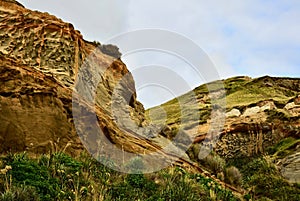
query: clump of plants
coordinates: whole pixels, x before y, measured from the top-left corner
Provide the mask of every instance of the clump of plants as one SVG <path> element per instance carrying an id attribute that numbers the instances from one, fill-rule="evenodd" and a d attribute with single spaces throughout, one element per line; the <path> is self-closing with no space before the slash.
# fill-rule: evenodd
<path id="1" fill-rule="evenodd" d="M 224 170 L 226 165 L 226 161 L 218 155 L 213 153 L 211 153 L 203 160 L 204 164 L 208 169 L 212 171 L 212 173 L 216 175 L 223 172 Z"/>
<path id="2" fill-rule="evenodd" d="M 104 43 L 103 45 L 101 45 L 99 46 L 101 51 L 105 54 L 109 55 L 115 58 L 121 58 L 122 54 L 120 52 L 118 47 L 114 45 L 110 44 L 105 45 Z"/>
<path id="3" fill-rule="evenodd" d="M 213 174 L 219 179 L 226 182 L 227 183 L 236 186 L 241 186 L 242 182 L 242 175 L 239 170 L 239 169 L 234 166 L 227 167 L 226 161 L 220 156 L 215 153 L 212 152 L 205 158 L 199 161 L 203 165 Z"/>
<path id="4" fill-rule="evenodd" d="M 224 179 L 226 183 L 236 186 L 240 186 L 242 183 L 242 175 L 239 170 L 239 169 L 233 166 L 229 166 L 231 167 L 226 168 L 224 172 Z"/>

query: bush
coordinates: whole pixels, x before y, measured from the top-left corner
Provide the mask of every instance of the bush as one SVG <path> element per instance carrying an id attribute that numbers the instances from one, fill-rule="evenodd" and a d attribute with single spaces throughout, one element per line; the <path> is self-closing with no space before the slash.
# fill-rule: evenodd
<path id="1" fill-rule="evenodd" d="M 207 156 L 204 160 L 204 165 L 208 168 L 213 172 L 213 174 L 217 175 L 219 173 L 223 172 L 226 164 L 225 160 L 218 155 L 214 154 L 211 154 Z"/>
<path id="2" fill-rule="evenodd" d="M 225 173 L 225 182 L 230 184 L 233 185 L 237 186 L 241 185 L 242 181 L 242 176 L 240 172 L 236 167 L 232 166 L 228 168 L 226 168 Z"/>
<path id="3" fill-rule="evenodd" d="M 193 178 L 181 168 L 172 168 L 174 169 L 164 170 L 159 173 L 159 175 L 161 182 L 161 187 L 159 192 L 157 192 L 158 196 L 162 200 L 193 200 L 197 201 L 199 200 L 203 200 L 204 197 L 208 196 L 203 187 L 201 184 L 195 184 L 195 179 L 191 179 Z"/>
<path id="4" fill-rule="evenodd" d="M 119 51 L 119 48 L 117 46 L 110 44 L 106 45 L 102 45 L 101 44 L 100 49 L 103 53 L 111 56 L 118 59 L 119 57 L 120 59 L 122 55 Z"/>
<path id="5" fill-rule="evenodd" d="M 244 165 L 241 170 L 242 173 L 247 180 L 250 178 L 254 175 L 258 174 L 265 175 L 265 174 L 269 175 L 273 174 L 277 174 L 276 168 L 272 165 L 268 163 L 265 159 L 261 158 L 257 158 L 259 159 L 255 159 L 247 164 Z"/>
<path id="6" fill-rule="evenodd" d="M 118 183 L 114 185 L 112 189 L 109 190 L 112 199 L 115 200 L 145 200 L 148 198 L 152 198 L 156 194 L 157 188 L 158 186 L 151 180 L 146 178 L 145 175 L 141 174 L 128 174 L 124 180 L 123 182 Z M 157 199 L 152 199 L 155 200 Z"/>

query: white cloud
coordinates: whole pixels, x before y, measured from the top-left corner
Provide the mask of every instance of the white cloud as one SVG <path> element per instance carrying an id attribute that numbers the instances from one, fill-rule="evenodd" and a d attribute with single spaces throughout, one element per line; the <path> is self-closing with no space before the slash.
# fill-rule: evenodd
<path id="1" fill-rule="evenodd" d="M 123 31 L 126 27 L 127 9 L 127 5 L 129 0 L 90 0 L 88 1 L 76 0 L 19 0 L 25 7 L 36 10 L 47 12 L 61 18 L 65 21 L 70 22 L 84 35 L 85 39 L 90 40 L 98 40 L 102 41 L 107 39 Z"/>

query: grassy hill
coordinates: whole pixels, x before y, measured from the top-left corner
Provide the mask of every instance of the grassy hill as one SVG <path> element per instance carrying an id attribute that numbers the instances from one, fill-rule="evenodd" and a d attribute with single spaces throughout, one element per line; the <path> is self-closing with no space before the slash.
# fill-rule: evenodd
<path id="1" fill-rule="evenodd" d="M 172 139 L 178 134 L 178 130 L 183 130 L 195 140 L 188 151 L 189 157 L 213 175 L 227 183 L 239 186 L 246 190 L 244 200 L 300 200 L 300 165 L 299 160 L 300 146 L 299 142 L 300 136 L 300 78 L 280 78 L 267 76 L 253 79 L 249 77 L 239 76 L 202 85 L 179 97 L 146 111 L 149 121 L 159 124 L 164 124 L 169 130 L 167 137 Z M 210 126 L 212 108 L 225 113 L 225 117 L 223 129 L 219 135 L 219 140 L 213 148 L 212 152 L 204 159 L 198 159 L 199 147 L 205 146 L 204 141 Z M 215 94 L 221 94 L 216 99 L 211 99 Z M 226 101 L 226 105 L 220 105 L 221 101 Z M 191 103 L 196 99 L 197 104 Z M 190 121 L 181 121 L 189 118 Z"/>
<path id="2" fill-rule="evenodd" d="M 211 104 L 210 93 L 220 90 L 220 86 L 224 86 L 226 97 L 221 97 L 226 103 L 225 107 L 226 111 L 230 111 L 231 109 L 236 108 L 242 111 L 249 107 L 254 106 L 259 103 L 265 101 L 273 101 L 277 108 L 282 109 L 286 104 L 300 93 L 300 78 L 278 78 L 266 76 L 264 77 L 253 79 L 249 77 L 239 76 L 220 81 L 223 85 L 220 85 L 219 81 L 204 84 L 185 94 L 175 99 L 169 101 L 159 106 L 151 108 L 146 111 L 149 120 L 157 124 L 164 124 L 169 125 L 174 132 L 178 131 L 179 127 L 183 129 L 192 127 L 195 125 L 206 123 L 210 117 L 212 106 Z M 192 107 L 189 107 L 189 103 L 193 102 L 196 98 L 198 104 L 192 103 Z M 193 121 L 185 121 L 183 125 L 181 122 L 182 119 L 189 119 Z M 194 116 L 199 116 L 199 119 L 194 118 Z M 160 118 L 165 116 L 166 113 L 166 119 Z M 208 88 L 210 88 L 210 92 L 209 92 Z"/>

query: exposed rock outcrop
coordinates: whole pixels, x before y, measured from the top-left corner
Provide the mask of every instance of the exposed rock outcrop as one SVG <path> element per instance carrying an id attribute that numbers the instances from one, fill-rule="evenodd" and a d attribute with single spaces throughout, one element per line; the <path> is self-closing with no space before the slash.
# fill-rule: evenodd
<path id="1" fill-rule="evenodd" d="M 79 139 L 78 132 L 87 136 L 81 136 L 90 150 L 96 152 L 97 148 L 96 142 L 99 137 L 90 135 L 85 130 L 89 126 L 78 124 L 75 128 L 73 116 L 77 109 L 81 119 L 85 119 L 90 124 L 89 128 L 99 125 L 107 138 L 114 144 L 122 145 L 122 149 L 131 152 L 145 153 L 145 149 L 151 151 L 158 150 L 160 146 L 152 145 L 149 141 L 136 138 L 137 131 L 132 132 L 121 129 L 116 120 L 115 114 L 122 115 L 121 111 L 126 111 L 125 118 L 129 119 L 137 125 L 146 125 L 143 106 L 136 99 L 135 88 L 133 78 L 123 62 L 119 59 L 103 53 L 95 44 L 85 41 L 79 31 L 75 30 L 72 25 L 46 13 L 28 10 L 14 1 L 0 0 L 0 58 L 1 62 L 0 115 L 0 152 L 29 150 L 28 151 L 45 153 L 51 149 L 51 143 L 63 148 L 69 142 L 68 152 L 75 154 L 83 150 L 82 139 Z M 92 93 L 95 89 L 94 104 L 82 98 L 80 92 Z M 114 98 L 118 98 L 124 102 L 112 111 L 112 104 Z M 77 84 L 82 80 L 89 85 L 81 86 Z M 95 121 L 90 117 L 97 115 Z"/>
<path id="2" fill-rule="evenodd" d="M 297 151 L 299 152 L 294 153 L 283 159 L 281 166 L 281 172 L 284 177 L 290 181 L 296 183 L 300 183 L 300 150 Z"/>
<path id="3" fill-rule="evenodd" d="M 226 113 L 226 117 L 228 118 L 233 117 L 238 117 L 242 114 L 241 113 L 238 109 L 233 108 L 235 109 L 233 109 L 229 112 Z"/>
<path id="4" fill-rule="evenodd" d="M 287 104 L 286 104 L 284 108 L 290 115 L 295 117 L 300 115 L 300 104 L 296 104 L 295 102 L 291 102 Z"/>

